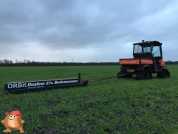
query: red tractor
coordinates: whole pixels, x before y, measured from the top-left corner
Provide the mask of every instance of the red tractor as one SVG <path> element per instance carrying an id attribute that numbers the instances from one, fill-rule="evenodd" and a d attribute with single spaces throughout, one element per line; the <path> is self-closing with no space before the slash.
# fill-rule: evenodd
<path id="1" fill-rule="evenodd" d="M 140 80 L 141 79 L 151 79 L 153 73 L 157 73 L 157 77 L 160 78 L 170 77 L 170 72 L 165 68 L 165 64 L 163 60 L 162 47 L 162 43 L 161 43 L 158 41 L 146 41 L 142 40 L 142 42 L 133 44 L 133 57 L 135 58 L 121 59 L 120 58 L 120 62 L 119 62 L 121 66 L 120 72 L 117 74 L 117 78 L 125 78 L 132 77 L 133 74 L 136 74 L 136 79 Z"/>

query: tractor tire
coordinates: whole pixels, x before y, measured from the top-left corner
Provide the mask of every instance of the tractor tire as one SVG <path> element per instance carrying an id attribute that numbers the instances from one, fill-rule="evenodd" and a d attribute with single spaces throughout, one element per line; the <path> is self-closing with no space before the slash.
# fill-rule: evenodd
<path id="1" fill-rule="evenodd" d="M 159 71 L 157 74 L 157 78 L 161 78 L 161 73 Z"/>
<path id="2" fill-rule="evenodd" d="M 151 79 L 152 78 L 152 74 L 151 74 L 150 70 L 147 70 L 147 71 L 143 77 L 143 79 Z"/>
<path id="3" fill-rule="evenodd" d="M 157 73 L 157 77 L 160 78 L 166 78 L 170 77 L 170 73 L 167 69 L 163 69 L 161 72 Z"/>
<path id="4" fill-rule="evenodd" d="M 143 71 L 137 73 L 136 78 L 136 80 L 138 80 L 151 79 L 152 77 L 152 75 L 149 69 L 147 69 Z"/>

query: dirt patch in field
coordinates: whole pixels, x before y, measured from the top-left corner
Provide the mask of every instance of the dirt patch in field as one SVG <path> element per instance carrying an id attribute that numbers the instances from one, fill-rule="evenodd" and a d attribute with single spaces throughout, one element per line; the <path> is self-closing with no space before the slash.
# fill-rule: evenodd
<path id="1" fill-rule="evenodd" d="M 54 116 L 52 117 L 56 116 L 60 118 L 64 118 L 68 116 L 70 113 L 69 111 L 61 110 L 56 110 L 58 111 L 53 111 L 48 114 L 43 114 L 39 116 L 39 119 L 42 121 L 46 122 L 46 119 L 49 117 Z"/>
<path id="2" fill-rule="evenodd" d="M 46 106 L 53 106 L 57 105 L 61 103 L 60 99 L 55 100 L 53 99 L 49 99 L 51 100 L 46 100 L 43 105 Z"/>
<path id="3" fill-rule="evenodd" d="M 54 130 L 56 129 L 51 126 L 46 127 L 44 126 L 39 126 L 31 131 L 33 132 L 31 133 L 40 134 L 64 134 L 66 133 L 61 133 L 56 130 Z"/>

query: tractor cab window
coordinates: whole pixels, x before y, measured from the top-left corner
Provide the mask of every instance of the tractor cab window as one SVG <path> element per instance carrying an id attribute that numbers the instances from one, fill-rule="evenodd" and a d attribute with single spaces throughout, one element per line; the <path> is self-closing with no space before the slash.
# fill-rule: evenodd
<path id="1" fill-rule="evenodd" d="M 144 53 L 149 52 L 151 52 L 151 47 L 143 47 L 143 49 Z"/>
<path id="2" fill-rule="evenodd" d="M 152 49 L 152 53 L 154 57 L 161 57 L 161 55 L 160 46 L 153 46 Z"/>
<path id="3" fill-rule="evenodd" d="M 142 52 L 142 47 L 139 45 L 134 45 L 134 53 L 142 53 L 143 51 Z"/>
<path id="4" fill-rule="evenodd" d="M 134 45 L 134 53 L 144 53 L 151 52 L 151 47 L 143 47 L 139 45 Z"/>

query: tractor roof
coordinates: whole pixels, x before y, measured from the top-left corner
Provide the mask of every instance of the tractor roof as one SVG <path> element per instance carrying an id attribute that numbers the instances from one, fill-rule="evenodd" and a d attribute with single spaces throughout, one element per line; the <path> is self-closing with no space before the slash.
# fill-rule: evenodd
<path id="1" fill-rule="evenodd" d="M 157 46 L 161 46 L 163 44 L 158 41 L 145 41 L 143 40 L 142 42 L 138 43 L 134 43 L 133 45 L 147 46 L 152 46 L 150 45 Z"/>

